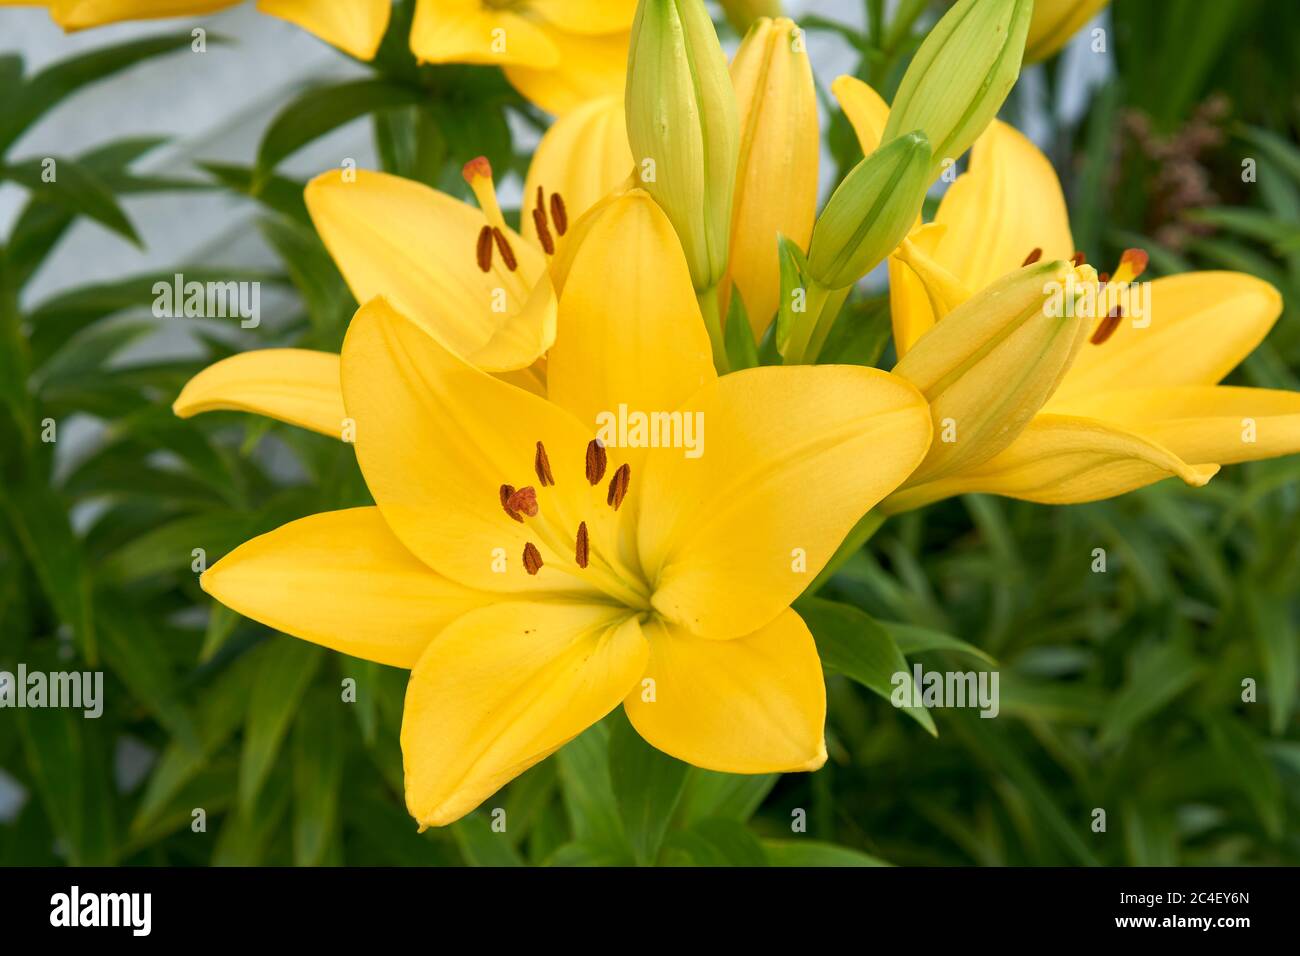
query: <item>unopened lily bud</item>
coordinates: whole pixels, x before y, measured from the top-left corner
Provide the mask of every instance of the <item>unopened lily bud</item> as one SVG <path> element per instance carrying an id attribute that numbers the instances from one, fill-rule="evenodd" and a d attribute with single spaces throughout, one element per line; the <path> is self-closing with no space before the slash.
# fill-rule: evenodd
<path id="1" fill-rule="evenodd" d="M 724 13 L 734 29 L 743 35 L 755 21 L 761 18 L 776 18 L 782 16 L 782 8 L 780 0 L 720 0 Z"/>
<path id="2" fill-rule="evenodd" d="M 1085 24 L 1107 5 L 1110 0 L 1036 0 L 1026 40 L 1024 60 L 1027 64 L 1045 60 L 1056 52 Z"/>
<path id="3" fill-rule="evenodd" d="M 800 28 L 788 18 L 761 19 L 753 24 L 732 61 L 731 72 L 743 131 L 737 168 L 728 273 L 743 301 L 755 338 L 760 339 L 777 311 L 780 288 L 780 269 L 777 240 L 778 234 L 807 249 L 815 218 L 818 183 L 819 136 L 815 87 Z"/>
<path id="4" fill-rule="evenodd" d="M 931 156 L 930 144 L 923 132 L 913 131 L 878 149 L 856 166 L 833 193 L 815 226 L 808 254 L 809 273 L 827 289 L 840 289 L 851 285 L 876 266 L 904 239 L 920 212 L 929 180 Z"/>
<path id="5" fill-rule="evenodd" d="M 695 288 L 705 291 L 717 285 L 726 270 L 739 136 L 736 103 L 726 61 L 711 20 L 701 0 L 641 0 L 633 23 L 625 98 L 628 136 L 641 186 L 653 196 L 672 223 L 684 248 Z"/>
<path id="6" fill-rule="evenodd" d="M 941 171 L 945 161 L 955 161 L 971 145 L 997 113 L 1018 77 L 1034 0 L 959 0 L 939 21 L 924 40 L 907 69 L 894 99 L 882 138 L 883 144 L 910 130 L 922 130 L 930 140 L 933 152 L 931 180 Z"/>
<path id="7" fill-rule="evenodd" d="M 930 403 L 935 433 L 930 452 L 908 481 L 909 486 L 941 478 L 985 462 L 1012 443 L 1055 390 L 1094 325 L 1097 296 L 1097 275 L 1091 266 L 1062 261 L 1034 263 L 1003 276 L 951 311 L 914 345 L 892 371 L 914 383 Z"/>

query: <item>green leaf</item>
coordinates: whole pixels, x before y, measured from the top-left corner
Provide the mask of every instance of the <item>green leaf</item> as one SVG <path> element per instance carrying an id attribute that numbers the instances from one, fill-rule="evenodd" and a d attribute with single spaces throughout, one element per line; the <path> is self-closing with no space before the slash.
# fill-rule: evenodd
<path id="1" fill-rule="evenodd" d="M 1296 704 L 1297 694 L 1300 690 L 1300 632 L 1296 627 L 1289 596 L 1279 596 L 1261 593 L 1258 588 L 1245 584 L 1241 592 L 1249 627 L 1263 662 L 1265 679 L 1263 689 L 1270 716 L 1270 730 L 1277 737 L 1285 731 Z"/>
<path id="2" fill-rule="evenodd" d="M 337 839 L 340 792 L 344 762 L 344 735 L 340 709 L 345 706 L 336 694 L 323 690 L 319 695 L 313 696 L 295 720 L 292 740 L 294 811 L 293 846 L 295 866 L 318 866 L 325 862 L 332 843 Z"/>
<path id="3" fill-rule="evenodd" d="M 259 791 L 269 774 L 291 720 L 323 657 L 322 648 L 305 642 L 286 637 L 275 637 L 272 641 L 257 673 L 252 688 L 241 762 L 239 797 L 241 809 L 252 810 Z"/>
<path id="4" fill-rule="evenodd" d="M 758 352 L 745 306 L 738 286 L 732 284 L 724 331 L 725 343 L 730 369 L 736 371 L 756 367 L 759 363 Z"/>
<path id="5" fill-rule="evenodd" d="M 712 819 L 699 822 L 687 830 L 675 831 L 669 838 L 669 847 L 684 854 L 693 865 L 715 867 L 723 866 L 760 867 L 769 865 L 769 859 L 763 845 L 744 825 L 732 820 L 720 819 Z"/>
<path id="6" fill-rule="evenodd" d="M 780 774 L 729 774 L 692 767 L 690 771 L 678 816 L 685 826 L 710 817 L 731 819 L 742 823 L 747 822 L 780 778 Z"/>
<path id="7" fill-rule="evenodd" d="M 191 46 L 192 38 L 189 32 L 159 35 L 99 49 L 60 61 L 27 79 L 12 95 L 12 107 L 0 112 L 0 155 L 4 154 L 21 133 L 63 99 L 80 89 L 145 60 Z M 208 41 L 212 43 L 223 42 L 222 38 L 209 34 Z"/>
<path id="8" fill-rule="evenodd" d="M 486 815 L 481 812 L 476 812 L 455 822 L 451 828 L 467 864 L 471 866 L 517 867 L 525 864 L 515 851 L 506 832 L 495 832 Z"/>
<path id="9" fill-rule="evenodd" d="M 1141 723 L 1166 705 L 1203 675 L 1203 665 L 1182 646 L 1170 643 L 1159 646 L 1140 659 L 1122 690 L 1113 698 L 1098 738 L 1098 745 L 1104 748 L 1115 746 Z"/>
<path id="10" fill-rule="evenodd" d="M 906 656 L 936 650 L 956 652 L 974 657 L 992 667 L 997 667 L 997 661 L 984 650 L 948 634 L 928 628 L 889 621 L 879 621 L 880 626 L 884 628 L 893 639 L 901 652 Z"/>
<path id="11" fill-rule="evenodd" d="M 624 856 L 626 862 L 632 863 L 632 852 L 624 832 L 611 780 L 609 758 L 609 729 L 605 723 L 597 723 L 562 748 L 557 755 L 563 798 L 577 840 L 605 847 Z"/>
<path id="12" fill-rule="evenodd" d="M 852 606 L 818 598 L 801 598 L 794 607 L 808 626 L 815 639 L 819 655 L 825 667 L 844 674 L 885 700 L 892 702 L 895 674 L 904 674 L 907 680 L 912 680 L 907 661 L 886 629 L 864 612 Z M 903 709 L 933 736 L 937 736 L 937 730 L 929 713 L 923 706 L 914 705 Z M 920 692 L 917 687 L 913 694 L 913 700 L 919 700 Z"/>
<path id="13" fill-rule="evenodd" d="M 58 205 L 68 212 L 87 216 L 139 246 L 143 246 L 141 240 L 108 186 L 96 173 L 74 160 L 66 157 L 49 157 L 55 163 L 53 181 L 44 180 L 44 159 L 34 159 L 6 166 L 0 170 L 0 177 L 14 182 L 29 190 L 33 199 Z"/>
<path id="14" fill-rule="evenodd" d="M 377 111 L 421 102 L 422 94 L 418 89 L 381 79 L 363 79 L 317 88 L 309 91 L 285 107 L 273 120 L 261 141 L 253 179 L 254 191 L 258 191 L 277 165 L 294 152 L 328 132 L 358 117 Z"/>
<path id="15" fill-rule="evenodd" d="M 546 861 L 546 866 L 563 867 L 618 867 L 626 865 L 626 857 L 601 844 L 574 842 L 559 847 Z"/>
<path id="16" fill-rule="evenodd" d="M 796 839 L 780 840 L 769 839 L 762 841 L 771 865 L 786 867 L 881 867 L 892 865 L 880 859 L 849 848 L 817 841 Z"/>
<path id="17" fill-rule="evenodd" d="M 626 835 L 638 865 L 652 865 L 656 860 L 670 821 L 683 792 L 688 766 L 652 747 L 643 740 L 620 711 L 611 717 L 609 760 L 611 782 Z"/>

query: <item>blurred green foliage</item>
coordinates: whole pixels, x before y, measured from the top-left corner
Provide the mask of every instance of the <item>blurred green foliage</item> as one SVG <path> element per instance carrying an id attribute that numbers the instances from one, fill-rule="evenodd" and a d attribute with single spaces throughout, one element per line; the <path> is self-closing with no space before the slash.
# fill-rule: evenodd
<path id="1" fill-rule="evenodd" d="M 521 777 L 460 824 L 420 834 L 403 807 L 399 732 L 405 674 L 275 634 L 209 601 L 198 589 L 194 548 L 210 563 L 247 538 L 300 516 L 369 501 L 350 448 L 318 435 L 232 413 L 179 422 L 169 407 L 187 377 L 230 351 L 227 339 L 199 329 L 197 358 L 120 364 L 113 357 L 155 326 L 138 318 L 158 277 L 254 279 L 295 289 L 298 309 L 245 333 L 248 345 L 336 349 L 355 304 L 309 224 L 298 184 L 276 170 L 298 148 L 346 121 L 370 114 L 384 168 L 458 192 L 460 162 L 484 152 L 498 170 L 522 169 L 503 110 L 543 122 L 492 70 L 415 68 L 404 54 L 404 4 L 369 79 L 307 92 L 281 112 L 247 166 L 213 164 L 187 180 L 136 176 L 130 169 L 158 140 L 121 141 L 59 162 L 58 188 L 42 188 L 38 158 L 10 155 L 19 135 L 57 101 L 118 70 L 187 45 L 188 33 L 109 48 L 25 77 L 19 57 L 0 56 L 0 177 L 32 190 L 0 250 L 0 668 L 105 670 L 107 709 L 97 721 L 66 710 L 0 711 L 0 766 L 28 797 L 0 830 L 0 864 L 529 864 L 1203 864 L 1300 862 L 1300 459 L 1229 467 L 1201 491 L 1166 483 L 1108 502 L 1058 509 L 974 496 L 889 520 L 816 597 L 800 601 L 828 668 L 830 762 L 816 774 L 744 777 L 697 770 L 652 751 L 617 712 Z M 1077 240 L 1092 261 L 1109 262 L 1128 244 L 1149 248 L 1156 273 L 1193 268 L 1242 268 L 1282 288 L 1287 311 L 1269 339 L 1234 376 L 1242 384 L 1297 389 L 1300 364 L 1300 154 L 1292 76 L 1300 35 L 1297 8 L 1285 2 L 1116 1 L 1108 53 L 1116 66 L 1076 128 L 1052 119 L 1051 150 L 1070 196 Z M 85 216 L 135 241 L 119 199 L 136 192 L 217 187 L 246 195 L 279 262 L 243 275 L 197 263 L 27 302 L 22 290 L 75 219 Z M 891 22 L 882 3 L 867 0 L 867 35 L 825 18 L 806 20 L 808 29 L 840 36 L 861 53 L 860 73 L 889 96 L 933 9 L 905 0 Z M 999 669 L 1001 716 L 891 707 L 889 675 L 917 660 L 930 669 Z M 882 298 L 858 295 L 826 348 L 833 360 L 888 366 L 888 316 Z M 57 463 L 42 430 L 76 414 L 99 420 L 103 439 L 81 459 Z M 1162 190 L 1175 163 L 1190 163 L 1201 189 L 1172 197 Z M 841 169 L 855 161 L 853 135 L 837 114 L 830 140 Z M 1041 70 L 1049 94 L 1063 81 L 1059 59 Z M 1242 158 L 1257 161 L 1257 182 L 1241 182 Z M 1245 678 L 1258 683 L 1258 702 L 1242 702 Z M 1106 573 L 1093 573 L 1096 548 L 1107 552 Z"/>

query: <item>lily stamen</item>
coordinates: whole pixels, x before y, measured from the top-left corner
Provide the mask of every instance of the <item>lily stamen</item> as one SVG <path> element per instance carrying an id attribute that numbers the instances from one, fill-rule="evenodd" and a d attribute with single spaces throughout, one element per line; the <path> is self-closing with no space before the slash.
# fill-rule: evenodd
<path id="1" fill-rule="evenodd" d="M 1076 251 L 1076 252 L 1071 259 L 1072 264 L 1077 268 L 1086 262 L 1086 255 L 1081 251 Z"/>
<path id="2" fill-rule="evenodd" d="M 514 491 L 509 495 L 504 504 L 508 513 L 513 512 L 521 513 L 529 517 L 534 517 L 538 514 L 539 508 L 535 489 L 531 486 L 527 486 Z"/>
<path id="3" fill-rule="evenodd" d="M 609 484 L 607 495 L 607 504 L 611 505 L 615 511 L 619 509 L 627 493 L 630 482 L 630 465 L 625 463 L 616 470 Z"/>
<path id="4" fill-rule="evenodd" d="M 1022 263 L 1022 268 L 1037 262 L 1041 259 L 1043 252 L 1042 247 L 1035 247 L 1028 255 Z"/>
<path id="5" fill-rule="evenodd" d="M 597 439 L 592 439 L 587 446 L 586 455 L 586 477 L 590 484 L 594 486 L 600 482 L 606 470 L 607 464 L 607 455 L 603 444 Z"/>
<path id="6" fill-rule="evenodd" d="M 576 562 L 580 568 L 587 568 L 589 563 L 589 539 L 587 527 L 585 521 L 579 523 L 575 546 L 575 558 Z"/>
<path id="7" fill-rule="evenodd" d="M 503 261 L 507 268 L 512 272 L 517 269 L 518 263 L 513 250 L 508 241 L 505 235 L 500 228 L 492 227 L 492 234 Z"/>
<path id="8" fill-rule="evenodd" d="M 543 561 L 537 547 L 531 542 L 527 542 L 524 547 L 523 554 L 523 563 L 525 569 L 529 575 L 536 575 L 543 565 Z"/>
<path id="9" fill-rule="evenodd" d="M 479 232 L 476 248 L 476 259 L 479 269 L 485 273 L 491 271 L 493 241 L 492 228 L 486 225 Z"/>
<path id="10" fill-rule="evenodd" d="M 534 468 L 542 487 L 556 484 L 550 467 L 549 460 L 542 442 L 537 440 Z"/>
<path id="11" fill-rule="evenodd" d="M 1101 322 L 1090 338 L 1090 343 L 1094 345 L 1101 345 L 1111 337 L 1118 327 L 1123 314 L 1121 306 L 1115 306 Z"/>
<path id="12" fill-rule="evenodd" d="M 524 519 L 518 512 L 511 507 L 510 501 L 515 492 L 514 486 L 504 484 L 500 486 L 499 494 L 501 503 L 508 516 L 518 522 L 523 523 Z"/>
<path id="13" fill-rule="evenodd" d="M 551 218 L 553 219 L 558 235 L 564 236 L 567 230 L 567 212 L 565 204 L 561 196 L 558 192 L 553 192 L 550 197 L 550 202 Z"/>

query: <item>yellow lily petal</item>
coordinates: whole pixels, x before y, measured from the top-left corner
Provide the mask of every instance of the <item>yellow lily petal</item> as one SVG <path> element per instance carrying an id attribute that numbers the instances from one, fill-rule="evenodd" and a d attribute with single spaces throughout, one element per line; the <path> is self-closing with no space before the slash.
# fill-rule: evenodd
<path id="1" fill-rule="evenodd" d="M 157 19 L 211 13 L 234 5 L 242 0 L 50 0 L 46 3 L 22 4 L 17 5 L 49 6 L 51 19 L 68 32 L 129 20 Z"/>
<path id="2" fill-rule="evenodd" d="M 315 431 L 337 439 L 342 437 L 347 416 L 342 399 L 339 358 L 337 354 L 299 349 L 267 349 L 240 353 L 217 362 L 198 373 L 186 384 L 173 404 L 173 412 L 183 419 L 205 412 L 224 410 L 252 412 Z"/>
<path id="3" fill-rule="evenodd" d="M 505 72 L 507 79 L 521 94 L 543 109 L 555 115 L 562 115 L 594 98 L 613 95 L 621 97 L 627 64 L 629 31 L 597 35 L 585 35 L 544 26 L 545 35 L 558 52 L 556 62 L 549 67 L 526 65 L 506 65 Z"/>
<path id="4" fill-rule="evenodd" d="M 311 515 L 245 542 L 206 571 L 199 580 L 204 590 L 229 608 L 274 629 L 356 657 L 398 667 L 412 668 L 431 640 L 447 625 L 468 611 L 484 605 L 495 597 L 465 588 L 435 573 L 402 546 L 374 506 Z"/>
<path id="5" fill-rule="evenodd" d="M 871 86 L 856 77 L 843 74 L 832 83 L 832 91 L 854 130 L 864 155 L 869 155 L 879 147 L 881 136 L 888 120 L 889 106 Z"/>
<path id="6" fill-rule="evenodd" d="M 541 26 L 508 10 L 489 10 L 478 0 L 417 0 L 410 36 L 410 48 L 421 63 L 464 63 L 497 65 L 520 64 L 546 69 L 554 68 L 559 63 L 560 53 Z"/>
<path id="7" fill-rule="evenodd" d="M 496 592 L 546 592 L 612 597 L 643 607 L 646 599 L 628 583 L 634 576 L 618 561 L 617 522 L 624 517 L 607 506 L 605 485 L 593 486 L 585 479 L 586 447 L 593 434 L 560 407 L 482 372 L 457 358 L 380 298 L 362 307 L 351 322 L 342 350 L 342 383 L 346 410 L 355 421 L 357 457 L 369 489 L 394 532 L 410 550 L 436 570 L 468 586 Z M 536 489 L 538 513 L 521 521 L 512 520 L 501 499 L 501 486 Z M 575 538 L 581 521 L 588 526 L 591 566 L 580 570 L 575 561 Z M 536 443 L 542 441 L 556 484 L 544 487 L 536 471 Z M 527 574 L 521 557 L 528 542 L 537 548 L 544 563 L 538 574 Z M 609 450 L 610 473 L 622 463 L 617 449 Z"/>
<path id="8" fill-rule="evenodd" d="M 482 211 L 415 181 L 358 169 L 352 182 L 340 170 L 313 178 L 305 190 L 305 201 L 318 232 L 357 299 L 363 303 L 381 295 L 462 358 L 484 361 L 483 367 L 493 371 L 527 367 L 548 347 L 553 336 L 554 309 L 548 307 L 545 289 L 535 301 L 535 288 L 547 279 L 544 253 L 508 229 L 504 231 L 517 259 L 518 270 L 509 270 L 500 255 L 493 254 L 491 271 L 481 272 L 475 259 L 479 232 L 489 222 Z"/>
<path id="9" fill-rule="evenodd" d="M 1068 312 L 1065 307 L 1066 296 L 1097 289 L 1096 274 L 1087 264 L 1076 269 L 1064 260 L 1023 267 L 989 285 L 938 322 L 895 366 L 894 372 L 914 384 L 928 399 L 937 437 L 923 463 L 909 479 L 910 485 L 933 481 L 987 461 L 1013 441 L 1054 392 L 1089 333 L 1092 322 L 1078 314 L 1072 297 Z M 1050 288 L 1059 289 L 1063 315 L 1052 314 Z"/>
<path id="10" fill-rule="evenodd" d="M 1104 344 L 1084 347 L 1056 395 L 1061 400 L 1133 386 L 1136 382 L 1148 387 L 1215 384 L 1252 352 L 1265 337 L 1282 310 L 1279 291 L 1266 282 L 1241 272 L 1192 272 L 1153 280 L 1150 284 L 1150 316 L 1124 319 Z"/>
<path id="11" fill-rule="evenodd" d="M 651 656 L 643 679 L 625 699 L 625 712 L 640 735 L 655 748 L 701 768 L 731 773 L 758 773 L 815 770 L 826 761 L 824 730 L 826 703 L 823 672 L 812 636 L 798 614 L 788 608 L 760 630 L 733 640 L 707 640 L 656 619 L 643 626 Z"/>
<path id="12" fill-rule="evenodd" d="M 629 30 L 636 10 L 637 0 L 529 0 L 528 9 L 539 17 L 566 31 L 577 33 L 601 34 Z"/>
<path id="13" fill-rule="evenodd" d="M 927 284 L 899 253 L 904 252 L 914 263 L 922 253 L 928 262 L 933 262 L 934 247 L 947 227 L 935 222 L 916 227 L 888 260 L 889 294 L 893 332 L 897 355 L 901 359 L 925 333 L 931 329 L 936 321 Z"/>
<path id="14" fill-rule="evenodd" d="M 548 355 L 548 396 L 595 433 L 605 416 L 618 414 L 620 403 L 642 413 L 672 412 L 705 383 L 715 378 L 710 345 L 691 282 L 684 254 L 668 219 L 648 194 L 638 188 L 619 197 L 600 210 L 575 253 L 561 299 L 557 341 Z"/>
<path id="15" fill-rule="evenodd" d="M 1009 447 L 990 460 L 954 476 L 904 489 L 887 499 L 880 508 L 887 514 L 905 511 L 950 496 L 967 493 L 990 493 L 1047 504 L 1070 504 L 1110 498 L 1174 475 L 1192 486 L 1204 486 L 1217 471 L 1218 465 L 1191 465 L 1162 446 L 1134 432 L 1093 419 L 1057 414 L 1039 414 Z"/>
<path id="16" fill-rule="evenodd" d="M 779 235 L 807 250 L 815 218 L 818 181 L 819 134 L 816 95 L 807 54 L 795 41 L 800 29 L 788 18 L 760 19 L 747 34 L 730 67 L 739 116 L 740 144 L 732 212 L 728 277 L 724 279 L 722 309 L 725 316 L 731 282 L 739 289 L 755 340 L 761 340 L 780 303 Z M 771 194 L 775 183 L 781 184 L 779 200 Z"/>
<path id="17" fill-rule="evenodd" d="M 571 226 L 600 200 L 627 179 L 634 163 L 628 143 L 623 104 L 621 97 L 607 96 L 597 98 L 565 114 L 550 127 L 537 146 L 525 181 L 521 232 L 531 242 L 540 245 L 531 210 L 536 208 L 537 189 L 542 187 L 549 221 L 551 194 L 560 194 Z M 547 226 L 558 248 L 567 239 L 558 234 L 553 221 Z"/>
<path id="18" fill-rule="evenodd" d="M 413 671 L 407 691 L 401 733 L 408 810 L 423 826 L 443 826 L 465 815 L 510 780 L 551 753 L 611 711 L 641 675 L 647 658 L 646 642 L 635 619 L 623 608 L 547 603 L 505 603 L 474 611 L 447 627 L 427 649 Z"/>
<path id="19" fill-rule="evenodd" d="M 875 369 L 845 366 L 761 367 L 731 374 L 705 386 L 682 405 L 683 414 L 695 413 L 705 427 L 699 457 L 692 459 L 676 448 L 655 450 L 647 458 L 637 537 L 642 569 L 656 587 L 652 604 L 665 618 L 707 638 L 729 638 L 751 633 L 773 620 L 812 580 L 858 519 L 904 480 L 924 456 L 930 440 L 929 410 L 921 395 L 905 380 Z"/>
<path id="20" fill-rule="evenodd" d="M 1101 393 L 1053 404 L 1060 413 L 1091 417 L 1132 430 L 1165 447 L 1187 462 L 1226 464 L 1274 457 L 1300 452 L 1300 392 L 1224 386 L 1187 386 L 1160 388 L 1132 388 Z"/>
<path id="21" fill-rule="evenodd" d="M 935 247 L 934 258 L 974 291 L 1021 266 L 1034 248 L 1042 249 L 1042 260 L 1070 259 L 1075 250 L 1069 226 L 1068 212 L 1057 175 L 1047 159 L 1028 138 L 1006 123 L 994 119 L 973 146 L 968 172 L 958 177 L 944 195 L 934 219 L 948 228 Z"/>
<path id="22" fill-rule="evenodd" d="M 328 43 L 360 59 L 368 61 L 374 57 L 388 25 L 391 9 L 390 0 L 349 0 L 343 3 L 336 0 L 258 0 L 259 11 L 296 24 Z"/>
<path id="23" fill-rule="evenodd" d="M 1092 19 L 1110 0 L 1036 0 L 1027 35 L 1024 62 L 1030 64 L 1047 58 L 1056 52 L 1085 24 Z"/>

